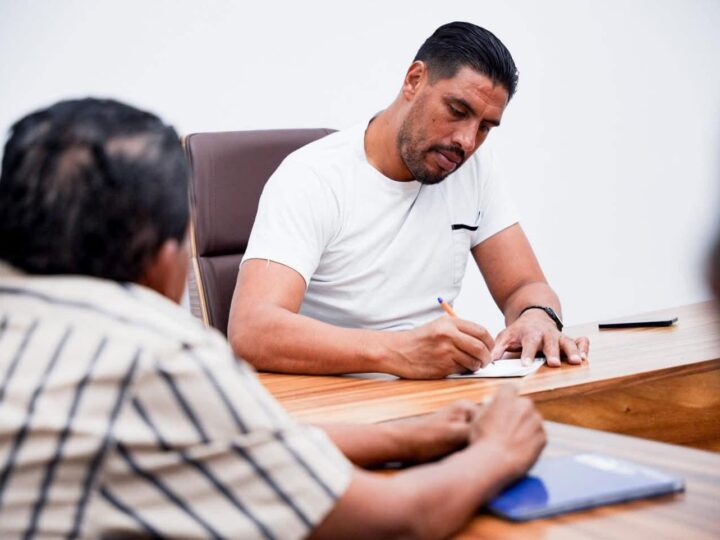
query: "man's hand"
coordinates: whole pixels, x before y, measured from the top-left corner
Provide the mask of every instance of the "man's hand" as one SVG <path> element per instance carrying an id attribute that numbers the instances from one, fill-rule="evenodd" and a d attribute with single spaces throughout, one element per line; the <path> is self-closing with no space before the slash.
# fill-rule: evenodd
<path id="1" fill-rule="evenodd" d="M 500 359 L 505 351 L 521 351 L 522 364 L 530 364 L 539 352 L 543 352 L 548 366 L 558 368 L 561 364 L 561 355 L 565 357 L 570 364 L 581 364 L 583 360 L 587 360 L 589 349 L 589 341 L 587 337 L 573 338 L 561 333 L 547 314 L 540 310 L 533 309 L 527 311 L 506 328 L 498 334 L 492 354 L 493 360 Z"/>
<path id="2" fill-rule="evenodd" d="M 324 424 L 320 426 L 343 453 L 356 465 L 365 466 L 391 462 L 418 463 L 428 462 L 447 455 L 467 445 L 471 421 L 479 414 L 479 407 L 467 401 L 458 401 L 433 413 L 411 418 L 389 421 L 376 424 Z"/>
<path id="3" fill-rule="evenodd" d="M 514 478 L 523 474 L 533 465 L 546 443 L 546 437 L 542 423 L 542 418 L 529 398 L 517 396 L 514 386 L 508 385 L 502 387 L 488 406 L 481 408 L 471 424 L 469 440 L 471 446 L 475 444 L 489 445 L 495 449 L 500 462 L 492 465 L 499 466 L 501 462 L 507 469 L 509 475 Z"/>
<path id="4" fill-rule="evenodd" d="M 454 373 L 462 373 L 484 367 L 492 361 L 490 352 L 495 344 L 492 337 L 485 328 L 472 322 L 457 318 L 444 316 L 411 331 L 391 333 L 386 334 L 391 341 L 388 356 L 389 361 L 384 371 L 406 378 L 417 379 L 438 379 Z"/>
<path id="5" fill-rule="evenodd" d="M 418 417 L 387 422 L 386 425 L 393 428 L 407 451 L 407 455 L 404 460 L 413 463 L 421 463 L 431 461 L 449 454 L 467 445 L 469 437 L 471 422 L 479 413 L 479 407 L 468 401 L 461 400 L 453 403 L 436 412 Z"/>

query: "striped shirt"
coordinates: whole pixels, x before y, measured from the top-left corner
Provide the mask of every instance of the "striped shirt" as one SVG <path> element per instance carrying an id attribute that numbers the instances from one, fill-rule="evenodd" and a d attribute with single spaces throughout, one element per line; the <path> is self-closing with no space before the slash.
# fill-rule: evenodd
<path id="1" fill-rule="evenodd" d="M 260 383 L 250 366 L 235 359 L 221 334 L 203 327 L 183 309 L 148 288 L 77 276 L 48 277 L 23 275 L 2 264 L 0 268 L 0 538 L 134 536 L 198 538 L 300 538 L 306 536 L 330 510 L 349 483 L 352 467 L 321 430 L 294 422 Z"/>

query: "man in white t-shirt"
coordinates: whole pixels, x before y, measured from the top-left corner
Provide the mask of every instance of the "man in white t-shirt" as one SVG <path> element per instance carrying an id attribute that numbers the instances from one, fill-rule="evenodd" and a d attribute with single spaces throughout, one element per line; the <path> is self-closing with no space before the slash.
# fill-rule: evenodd
<path id="1" fill-rule="evenodd" d="M 561 354 L 573 365 L 587 358 L 588 339 L 574 339 L 562 334 L 559 299 L 547 283 L 506 194 L 491 153 L 481 146 L 491 129 L 499 125 L 506 105 L 516 89 L 517 71 L 509 51 L 492 33 L 469 23 L 450 23 L 439 28 L 422 46 L 406 74 L 401 91 L 393 103 L 367 123 L 331 135 L 306 146 L 287 157 L 267 183 L 240 271 L 227 331 L 236 352 L 262 370 L 299 373 L 386 372 L 409 378 L 438 378 L 484 366 L 511 349 L 520 350 L 526 362 L 542 350 L 549 366 L 559 366 Z M 507 327 L 494 339 L 480 324 L 444 315 L 436 300 L 439 296 L 452 303 L 459 293 L 469 252 L 474 257 L 495 300 L 505 316 Z"/>

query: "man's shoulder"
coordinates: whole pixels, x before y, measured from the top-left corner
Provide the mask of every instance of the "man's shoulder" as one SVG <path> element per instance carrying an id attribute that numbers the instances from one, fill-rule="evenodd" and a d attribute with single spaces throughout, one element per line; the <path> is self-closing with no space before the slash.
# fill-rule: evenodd
<path id="1" fill-rule="evenodd" d="M 298 149 L 287 156 L 281 165 L 280 169 L 302 170 L 323 178 L 327 176 L 334 177 L 338 171 L 347 171 L 349 166 L 352 162 L 361 158 L 363 126 L 359 124 L 349 128 L 337 131 L 310 143 Z"/>
<path id="2" fill-rule="evenodd" d="M 121 283 L 85 276 L 24 276 L 0 279 L 0 295 L 5 313 L 10 317 L 21 316 L 46 324 L 64 324 L 85 335 L 101 335 L 112 341 L 132 343 L 149 352 L 200 346 L 221 347 L 223 341 L 218 333 L 208 330 L 186 310 L 156 292 L 138 285 Z"/>

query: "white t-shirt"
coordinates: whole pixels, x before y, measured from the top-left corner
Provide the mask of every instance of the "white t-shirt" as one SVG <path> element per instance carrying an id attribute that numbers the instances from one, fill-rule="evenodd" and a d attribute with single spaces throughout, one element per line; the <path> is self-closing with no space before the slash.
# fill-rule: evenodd
<path id="1" fill-rule="evenodd" d="M 290 154 L 266 183 L 244 259 L 268 259 L 295 269 L 304 279 L 307 287 L 300 313 L 341 327 L 381 330 L 401 330 L 415 328 L 444 314 L 436 301 L 439 295 L 451 303 L 459 293 L 470 249 L 496 233 L 517 222 L 516 214 L 494 169 L 492 154 L 482 146 L 460 168 L 438 185 L 423 185 L 416 181 L 399 182 L 385 177 L 368 162 L 364 150 L 365 124 L 326 136 Z"/>

